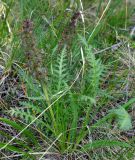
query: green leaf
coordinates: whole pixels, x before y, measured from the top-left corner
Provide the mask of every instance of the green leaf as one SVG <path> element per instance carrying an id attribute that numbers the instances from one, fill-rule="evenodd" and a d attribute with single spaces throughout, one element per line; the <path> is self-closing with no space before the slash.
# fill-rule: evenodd
<path id="1" fill-rule="evenodd" d="M 15 139 L 14 141 L 18 146 L 19 144 L 19 147 L 23 148 L 22 147 L 29 150 L 30 151 L 32 151 L 30 147 L 26 144 L 25 143 L 25 142 L 20 139 L 19 141 L 19 139 Z M 4 131 L 0 131 L 0 135 L 5 138 L 8 139 L 6 138 L 11 139 L 12 139 L 12 135 L 11 137 L 10 133 L 5 133 Z"/>
<path id="2" fill-rule="evenodd" d="M 130 99 L 127 103 L 126 103 L 123 105 L 121 106 L 127 110 L 131 107 L 132 107 L 132 104 L 135 103 L 135 98 Z"/>
<path id="3" fill-rule="evenodd" d="M 53 69 L 54 67 L 53 72 L 54 72 L 53 74 L 54 78 L 53 79 L 53 83 L 57 85 L 56 86 L 57 91 L 61 91 L 59 90 L 63 89 L 63 87 L 65 88 L 68 81 L 68 76 L 69 76 L 68 72 L 67 57 L 67 53 L 66 55 L 67 49 L 66 51 L 66 47 L 65 45 L 61 53 L 57 58 L 56 63 L 55 62 Z"/>
<path id="4" fill-rule="evenodd" d="M 19 131 L 20 131 L 26 126 L 23 126 L 19 124 L 18 124 L 15 122 L 11 120 L 4 118 L 0 118 L 0 121 L 4 122 L 9 125 L 10 125 L 15 129 Z M 38 143 L 36 139 L 36 138 L 31 131 L 27 129 L 28 130 L 26 130 L 21 134 L 25 136 L 29 139 L 29 140 L 37 145 L 38 145 Z"/>
<path id="5" fill-rule="evenodd" d="M 131 118 L 127 111 L 122 107 L 120 107 L 120 108 L 112 110 L 112 111 L 115 115 L 115 118 L 118 124 L 120 129 L 123 130 L 128 130 L 132 128 Z"/>
<path id="6" fill-rule="evenodd" d="M 21 150 L 23 149 L 20 149 L 11 145 L 8 145 L 8 147 L 7 145 L 5 149 L 15 152 L 20 153 L 25 153 Z M 5 143 L 0 143 L 0 148 L 1 148 L 7 144 Z"/>
<path id="7" fill-rule="evenodd" d="M 85 144 L 87 145 L 82 146 L 82 150 L 88 151 L 86 150 L 88 150 L 100 148 L 107 147 L 119 147 L 128 148 L 132 146 L 128 144 L 128 143 L 120 141 L 110 140 L 97 140 L 91 143 Z"/>

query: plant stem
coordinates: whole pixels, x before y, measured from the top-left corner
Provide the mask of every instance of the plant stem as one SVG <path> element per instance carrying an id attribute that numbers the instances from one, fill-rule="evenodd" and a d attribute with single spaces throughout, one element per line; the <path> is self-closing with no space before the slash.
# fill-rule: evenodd
<path id="1" fill-rule="evenodd" d="M 48 106 L 52 105 L 51 104 L 48 94 L 47 88 L 45 84 L 46 83 L 42 83 L 43 91 L 46 99 L 45 99 L 47 103 Z M 56 123 L 54 113 L 51 107 L 49 109 L 52 120 L 53 121 L 54 129 L 56 129 L 56 125 L 57 127 Z M 53 132 L 56 133 L 55 131 Z"/>

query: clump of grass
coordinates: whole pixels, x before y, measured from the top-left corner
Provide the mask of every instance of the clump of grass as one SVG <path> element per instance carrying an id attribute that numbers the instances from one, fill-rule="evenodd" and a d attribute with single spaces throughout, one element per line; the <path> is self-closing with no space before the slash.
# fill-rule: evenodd
<path id="1" fill-rule="evenodd" d="M 64 157 L 74 159 L 80 158 L 95 159 L 110 159 L 132 158 L 134 155 L 134 135 L 131 139 L 122 135 L 134 127 L 131 120 L 129 113 L 135 101 L 134 96 L 134 92 L 129 92 L 129 84 L 127 91 L 123 86 L 128 85 L 126 77 L 131 73 L 121 62 L 119 58 L 122 54 L 125 64 L 129 66 L 129 59 L 133 61 L 133 55 L 126 52 L 123 46 L 123 40 L 128 40 L 127 33 L 121 32 L 121 28 L 128 26 L 127 19 L 130 14 L 126 15 L 128 13 L 121 0 L 117 1 L 111 1 L 105 2 L 101 0 L 97 5 L 95 16 L 96 19 L 92 22 L 87 22 L 87 15 L 82 1 L 57 1 L 53 4 L 49 1 L 40 3 L 36 0 L 32 4 L 30 0 L 17 2 L 13 3 L 21 8 L 20 19 L 19 23 L 23 21 L 21 36 L 16 35 L 14 39 L 14 44 L 18 44 L 17 41 L 22 42 L 17 47 L 13 47 L 13 51 L 17 52 L 19 47 L 20 53 L 24 55 L 24 59 L 18 59 L 12 56 L 11 67 L 15 61 L 16 66 L 13 71 L 19 73 L 19 85 L 23 85 L 24 96 L 24 100 L 20 102 L 5 113 L 11 116 L 11 120 L 4 118 L 0 118 L 1 125 L 9 125 L 14 131 L 7 133 L 3 129 L 1 133 L 5 139 L 0 143 L 1 151 L 5 149 L 10 151 L 9 155 L 14 152 L 19 154 L 18 159 L 41 159 L 48 156 L 50 159 L 50 151 L 52 156 Z M 118 41 L 122 44 L 115 49 L 104 49 L 98 54 L 94 54 L 95 50 L 99 50 L 105 47 L 111 46 Z M 86 8 L 93 2 L 85 2 Z M 84 13 L 80 12 L 80 8 L 84 9 Z M 132 44 L 135 43 L 131 40 L 127 42 Z M 16 24 L 17 29 L 22 25 Z M 124 156 L 123 152 L 126 150 L 127 152 Z M 46 73 L 45 66 L 47 69 L 47 76 Z M 126 53 L 120 54 L 121 51 Z M 121 10 L 117 9 L 121 6 Z M 13 137 L 12 133 L 16 133 Z M 58 5 L 61 8 L 58 10 Z"/>

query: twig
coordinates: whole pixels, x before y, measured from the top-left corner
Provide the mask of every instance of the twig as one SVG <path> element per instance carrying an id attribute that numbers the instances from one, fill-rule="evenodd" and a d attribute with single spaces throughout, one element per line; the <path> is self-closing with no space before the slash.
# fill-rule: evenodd
<path id="1" fill-rule="evenodd" d="M 118 48 L 124 44 L 126 43 L 124 42 L 120 42 L 118 43 L 106 48 L 96 52 L 93 54 L 97 54 L 110 50 L 114 51 L 118 50 Z"/>

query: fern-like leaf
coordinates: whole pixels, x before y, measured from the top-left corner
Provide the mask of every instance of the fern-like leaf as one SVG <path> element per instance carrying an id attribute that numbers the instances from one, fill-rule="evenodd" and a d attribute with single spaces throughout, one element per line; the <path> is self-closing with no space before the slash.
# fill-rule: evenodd
<path id="1" fill-rule="evenodd" d="M 59 91 L 65 87 L 67 82 L 68 82 L 68 74 L 67 63 L 66 48 L 65 46 L 61 53 L 59 57 L 58 57 L 55 65 L 54 66 L 54 76 L 53 81 L 56 86 L 56 90 Z"/>
<path id="2" fill-rule="evenodd" d="M 112 110 L 111 112 L 114 114 L 115 114 L 115 120 L 116 120 L 118 124 L 120 129 L 123 130 L 128 130 L 132 128 L 131 118 L 127 111 L 122 107 L 120 107 L 120 108 Z"/>
<path id="3" fill-rule="evenodd" d="M 36 115 L 40 114 L 43 110 L 39 108 L 39 107 L 32 104 L 33 103 L 25 102 L 21 102 L 22 105 L 24 105 L 21 107 L 23 108 L 15 108 L 17 109 L 12 108 L 7 112 L 9 113 L 13 116 L 19 118 L 21 118 L 24 122 L 28 124 L 29 123 L 35 119 L 36 117 Z M 39 128 L 43 128 L 45 125 L 45 123 L 41 120 L 43 119 L 37 119 L 35 122 L 36 126 L 41 127 Z M 23 107 L 24 106 L 25 106 L 27 107 Z"/>
<path id="4" fill-rule="evenodd" d="M 86 62 L 87 60 L 89 67 L 88 65 L 87 71 L 88 69 L 88 73 L 86 73 L 86 79 L 87 81 L 86 86 L 87 84 L 86 88 L 88 94 L 89 93 L 91 94 L 90 96 L 94 98 L 95 98 L 98 93 L 99 89 L 99 85 L 103 75 L 103 70 L 104 68 L 100 60 L 98 58 L 97 60 L 95 56 L 92 52 L 91 47 L 90 47 L 85 39 L 86 38 L 84 38 L 80 36 L 79 35 L 80 41 L 81 41 L 84 48 L 86 58 Z"/>
<path id="5" fill-rule="evenodd" d="M 83 146 L 82 145 L 82 150 L 88 151 L 89 150 L 100 148 L 109 147 L 115 147 L 130 148 L 131 146 L 131 145 L 125 142 L 114 140 L 95 140 L 94 142 L 87 144 Z"/>

